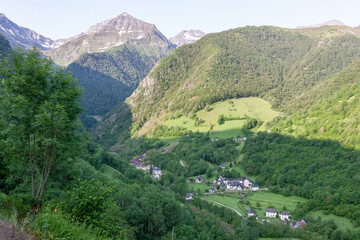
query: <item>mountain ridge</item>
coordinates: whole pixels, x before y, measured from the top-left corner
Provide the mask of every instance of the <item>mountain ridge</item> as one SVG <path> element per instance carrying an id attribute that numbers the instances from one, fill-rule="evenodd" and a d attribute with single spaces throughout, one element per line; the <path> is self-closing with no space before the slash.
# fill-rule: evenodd
<path id="1" fill-rule="evenodd" d="M 57 63 L 63 66 L 66 66 L 80 57 L 82 54 L 87 53 L 104 52 L 111 49 L 112 47 L 116 47 L 130 41 L 138 41 L 148 45 L 166 48 L 171 51 L 175 46 L 157 29 L 155 25 L 137 19 L 126 13 L 123 13 L 114 18 L 103 21 L 90 27 L 87 32 L 69 39 L 65 39 L 63 44 L 57 48 L 44 53 L 49 56 Z"/>
<path id="2" fill-rule="evenodd" d="M 52 39 L 45 37 L 38 33 L 32 30 L 18 25 L 9 19 L 7 18 L 5 14 L 0 13 L 0 32 L 10 43 L 13 48 L 20 46 L 26 49 L 30 49 L 35 46 L 36 47 L 43 51 L 51 49 L 55 47 Z"/>

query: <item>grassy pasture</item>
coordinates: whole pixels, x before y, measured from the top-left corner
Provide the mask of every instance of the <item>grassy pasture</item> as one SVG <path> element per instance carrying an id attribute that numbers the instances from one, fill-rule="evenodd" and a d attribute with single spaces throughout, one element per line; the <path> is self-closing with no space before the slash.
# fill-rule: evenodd
<path id="1" fill-rule="evenodd" d="M 217 121 L 222 113 L 225 117 L 244 118 L 247 114 L 247 116 L 261 120 L 265 123 L 269 121 L 280 114 L 280 113 L 271 109 L 270 103 L 260 98 L 251 97 L 253 98 L 243 98 L 227 100 L 215 103 L 209 106 L 209 111 L 201 110 L 196 113 L 197 117 L 205 121 L 201 126 L 195 126 L 195 120 L 185 116 L 181 116 L 180 118 L 166 120 L 163 124 L 169 127 L 179 126 L 185 128 L 194 132 L 198 131 L 202 133 L 206 133 L 210 131 L 210 137 L 215 138 L 243 137 L 244 135 L 241 129 L 247 121 L 246 119 L 238 120 L 229 120 L 220 126 Z M 257 130 L 266 130 L 265 124 L 264 124 Z"/>

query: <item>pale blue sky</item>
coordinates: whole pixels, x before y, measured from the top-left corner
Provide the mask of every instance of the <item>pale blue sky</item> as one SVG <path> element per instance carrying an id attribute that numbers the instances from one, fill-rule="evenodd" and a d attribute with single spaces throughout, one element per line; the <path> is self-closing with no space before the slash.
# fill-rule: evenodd
<path id="1" fill-rule="evenodd" d="M 331 0 L 179 0 L 175 1 L 169 0 L 49 0 L 0 0 L 0 13 L 4 13 L 10 19 L 21 26 L 29 28 L 47 37 L 54 39 L 70 37 L 86 31 L 89 27 L 101 21 L 115 17 L 123 12 L 127 12 L 134 17 L 149 23 L 155 24 L 164 35 L 169 38 L 183 30 L 198 29 L 207 33 L 212 32 L 217 32 L 233 28 L 249 25 L 269 25 L 293 28 L 298 26 L 315 24 L 335 19 L 341 21 L 350 26 L 360 26 L 360 0 L 343 0 L 339 1 Z"/>

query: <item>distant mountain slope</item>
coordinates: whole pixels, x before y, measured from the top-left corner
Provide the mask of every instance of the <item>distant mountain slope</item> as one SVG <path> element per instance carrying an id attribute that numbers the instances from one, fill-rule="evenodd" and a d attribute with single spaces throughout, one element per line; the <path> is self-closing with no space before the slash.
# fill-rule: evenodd
<path id="1" fill-rule="evenodd" d="M 35 46 L 41 50 L 48 50 L 54 48 L 54 41 L 49 38 L 43 36 L 30 29 L 19 26 L 15 23 L 8 19 L 5 15 L 0 13 L 0 32 L 10 43 L 12 47 L 16 47 L 20 46 L 24 48 L 29 49 Z"/>
<path id="2" fill-rule="evenodd" d="M 121 45 L 105 52 L 88 54 L 83 54 L 79 59 L 72 63 L 66 68 L 74 77 L 78 78 L 80 87 L 83 87 L 85 94 L 82 99 L 81 105 L 87 109 L 84 112 L 85 115 L 104 115 L 121 102 L 125 100 L 138 85 L 141 80 L 149 73 L 151 69 L 161 57 L 168 55 L 167 51 L 160 47 L 147 46 L 139 44 L 137 46 L 134 42 Z"/>
<path id="3" fill-rule="evenodd" d="M 345 24 L 340 21 L 336 20 L 329 20 L 331 21 L 327 21 L 319 24 L 310 25 L 306 26 L 301 26 L 297 27 L 298 29 L 307 28 L 315 28 L 325 26 L 345 26 Z"/>
<path id="4" fill-rule="evenodd" d="M 194 43 L 195 42 L 207 34 L 199 30 L 184 30 L 176 35 L 176 36 L 169 39 L 170 41 L 178 47 L 188 44 Z"/>
<path id="5" fill-rule="evenodd" d="M 332 27 L 324 27 L 317 29 L 296 30 L 271 27 L 245 27 L 214 34 L 209 34 L 195 43 L 175 50 L 172 55 L 161 60 L 160 64 L 142 81 L 138 88 L 127 101 L 133 110 L 134 128 L 141 129 L 140 134 L 144 134 L 155 125 L 157 120 L 169 117 L 169 113 L 177 112 L 188 115 L 216 101 L 237 97 L 260 96 L 270 101 L 277 109 L 284 109 L 287 102 L 312 87 L 319 81 L 351 64 L 355 60 L 360 58 L 360 38 L 354 33 L 348 33 L 343 27 L 338 31 Z"/>
<path id="6" fill-rule="evenodd" d="M 69 40 L 65 40 L 65 43 L 59 47 L 53 50 L 45 52 L 45 54 L 51 57 L 56 63 L 64 66 L 68 65 L 80 57 L 82 54 L 100 52 L 104 52 L 114 47 L 119 46 L 131 40 L 138 40 L 149 46 L 160 47 L 167 49 L 171 52 L 174 47 L 159 30 L 155 27 L 155 25 L 144 22 L 133 17 L 126 13 L 124 13 L 114 18 L 104 21 L 89 28 L 87 32 Z"/>

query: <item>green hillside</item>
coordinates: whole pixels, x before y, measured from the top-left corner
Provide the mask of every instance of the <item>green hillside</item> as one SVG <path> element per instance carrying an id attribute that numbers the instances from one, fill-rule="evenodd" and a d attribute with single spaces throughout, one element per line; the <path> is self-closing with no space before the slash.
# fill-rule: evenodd
<path id="1" fill-rule="evenodd" d="M 134 129 L 140 129 L 144 126 L 151 130 L 159 119 L 165 119 L 175 112 L 188 116 L 212 103 L 226 99 L 253 96 L 259 96 L 269 101 L 276 109 L 285 109 L 288 102 L 330 75 L 339 71 L 360 57 L 360 39 L 357 35 L 341 32 L 331 35 L 329 27 L 317 29 L 317 34 L 304 33 L 304 30 L 293 30 L 270 27 L 245 27 L 214 34 L 210 34 L 193 44 L 184 46 L 177 49 L 168 57 L 161 60 L 159 64 L 147 77 L 127 101 L 132 109 L 134 120 Z M 145 134 L 148 130 L 140 131 L 140 135 Z"/>
<path id="2" fill-rule="evenodd" d="M 290 108 L 294 113 L 288 117 L 283 119 L 277 119 L 280 121 L 274 123 L 273 130 L 286 134 L 299 137 L 304 137 L 312 139 L 329 139 L 337 141 L 343 145 L 360 150 L 360 61 L 357 61 L 339 73 L 332 76 L 328 79 L 320 83 L 315 87 L 305 93 L 300 97 L 291 102 Z"/>
<path id="3" fill-rule="evenodd" d="M 360 177 L 359 152 L 360 146 L 359 123 L 360 111 L 359 103 L 360 95 L 360 61 L 355 61 L 353 64 L 314 87 L 292 102 L 290 108 L 294 113 L 285 118 L 279 119 L 273 122 L 272 130 L 281 134 L 274 134 L 260 133 L 256 138 L 248 140 L 242 151 L 244 155 L 242 165 L 248 174 L 256 175 L 261 184 L 274 186 L 274 191 L 287 195 L 295 194 L 312 200 L 302 210 L 309 211 L 321 210 L 351 219 L 352 223 L 356 227 L 360 225 L 360 206 L 359 197 L 360 190 L 358 182 Z"/>
<path id="4" fill-rule="evenodd" d="M 243 132 L 243 128 L 251 119 L 255 119 L 262 124 L 261 130 L 265 130 L 265 124 L 280 114 L 272 109 L 269 103 L 259 98 L 242 98 L 238 99 L 231 99 L 219 102 L 209 105 L 204 109 L 196 112 L 194 116 L 189 117 L 183 116 L 178 116 L 175 112 L 170 119 L 166 120 L 163 124 L 159 123 L 152 133 L 156 136 L 161 137 L 176 136 L 176 131 L 172 134 L 171 129 L 181 129 L 180 133 L 189 131 L 206 133 L 209 132 L 211 138 L 226 137 L 243 137 L 247 134 Z M 223 118 L 223 123 L 219 123 L 220 118 Z"/>

